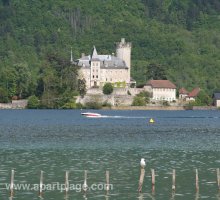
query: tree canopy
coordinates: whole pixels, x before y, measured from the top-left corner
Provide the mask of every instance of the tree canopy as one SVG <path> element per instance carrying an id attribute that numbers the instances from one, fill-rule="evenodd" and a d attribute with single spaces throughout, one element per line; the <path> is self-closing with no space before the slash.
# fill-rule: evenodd
<path id="1" fill-rule="evenodd" d="M 98 52 L 105 54 L 112 54 L 115 50 L 115 43 L 123 37 L 132 42 L 132 61 L 131 74 L 138 84 L 143 84 L 147 79 L 157 77 L 170 79 L 179 87 L 185 87 L 191 89 L 197 86 L 203 89 L 210 94 L 215 91 L 220 89 L 220 22 L 219 18 L 220 6 L 219 0 L 143 0 L 136 1 L 120 0 L 96 0 L 92 2 L 88 0 L 68 0 L 64 1 L 58 0 L 38 1 L 0 0 L 0 87 L 3 92 L 1 96 L 6 96 L 10 99 L 14 96 L 21 98 L 35 95 L 53 108 L 59 105 L 64 93 L 69 95 L 68 91 L 76 91 L 80 88 L 80 93 L 83 97 L 85 90 L 78 85 L 76 68 L 69 63 L 71 46 L 75 60 L 79 58 L 82 52 L 89 54 L 93 45 L 96 45 Z M 48 99 L 57 99 L 52 101 Z"/>

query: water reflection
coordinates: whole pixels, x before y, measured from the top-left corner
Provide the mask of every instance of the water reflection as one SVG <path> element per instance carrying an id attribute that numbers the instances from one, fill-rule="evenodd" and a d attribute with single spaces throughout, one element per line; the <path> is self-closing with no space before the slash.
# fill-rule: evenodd
<path id="1" fill-rule="evenodd" d="M 175 195 L 176 195 L 174 190 L 173 192 L 172 190 L 171 200 L 175 200 Z"/>
<path id="2" fill-rule="evenodd" d="M 220 188 L 219 191 L 217 195 L 217 200 L 220 200 Z"/>

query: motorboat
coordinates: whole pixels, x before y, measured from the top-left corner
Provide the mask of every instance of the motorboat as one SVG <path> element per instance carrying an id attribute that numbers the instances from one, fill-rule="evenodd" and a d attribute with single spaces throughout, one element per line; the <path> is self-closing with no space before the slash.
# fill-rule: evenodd
<path id="1" fill-rule="evenodd" d="M 98 113 L 86 112 L 85 113 L 81 113 L 81 115 L 83 115 L 87 117 L 96 118 L 98 118 L 102 116 L 102 115 Z"/>

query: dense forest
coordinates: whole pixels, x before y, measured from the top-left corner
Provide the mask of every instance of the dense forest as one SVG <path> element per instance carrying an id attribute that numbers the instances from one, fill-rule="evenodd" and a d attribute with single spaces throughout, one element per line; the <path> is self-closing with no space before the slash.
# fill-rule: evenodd
<path id="1" fill-rule="evenodd" d="M 82 52 L 89 54 L 93 45 L 95 45 L 99 53 L 111 53 L 115 51 L 115 43 L 123 37 L 132 42 L 132 76 L 140 85 L 152 78 L 167 78 L 174 82 L 178 87 L 184 86 L 189 90 L 196 86 L 202 88 L 209 94 L 220 89 L 220 0 L 209 1 L 205 0 L 100 0 L 62 0 L 0 0 L 0 101 L 6 102 L 12 98 L 26 98 L 34 94 L 43 101 L 47 107 L 57 107 L 67 104 L 79 91 L 79 84 L 77 80 L 77 67 L 70 64 L 70 49 L 72 48 L 75 59 L 79 58 Z"/>

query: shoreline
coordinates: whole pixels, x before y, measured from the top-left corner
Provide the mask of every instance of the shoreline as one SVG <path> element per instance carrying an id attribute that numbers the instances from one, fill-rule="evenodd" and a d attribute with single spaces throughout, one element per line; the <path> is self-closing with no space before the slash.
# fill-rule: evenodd
<path id="1" fill-rule="evenodd" d="M 220 110 L 216 107 L 212 106 L 193 106 L 193 108 L 191 109 L 186 109 L 185 106 L 113 106 L 111 107 L 104 107 L 101 109 L 106 110 L 162 110 L 173 111 L 171 110 L 176 111 L 174 110 L 178 111 L 179 109 L 179 111 L 190 110 Z"/>

